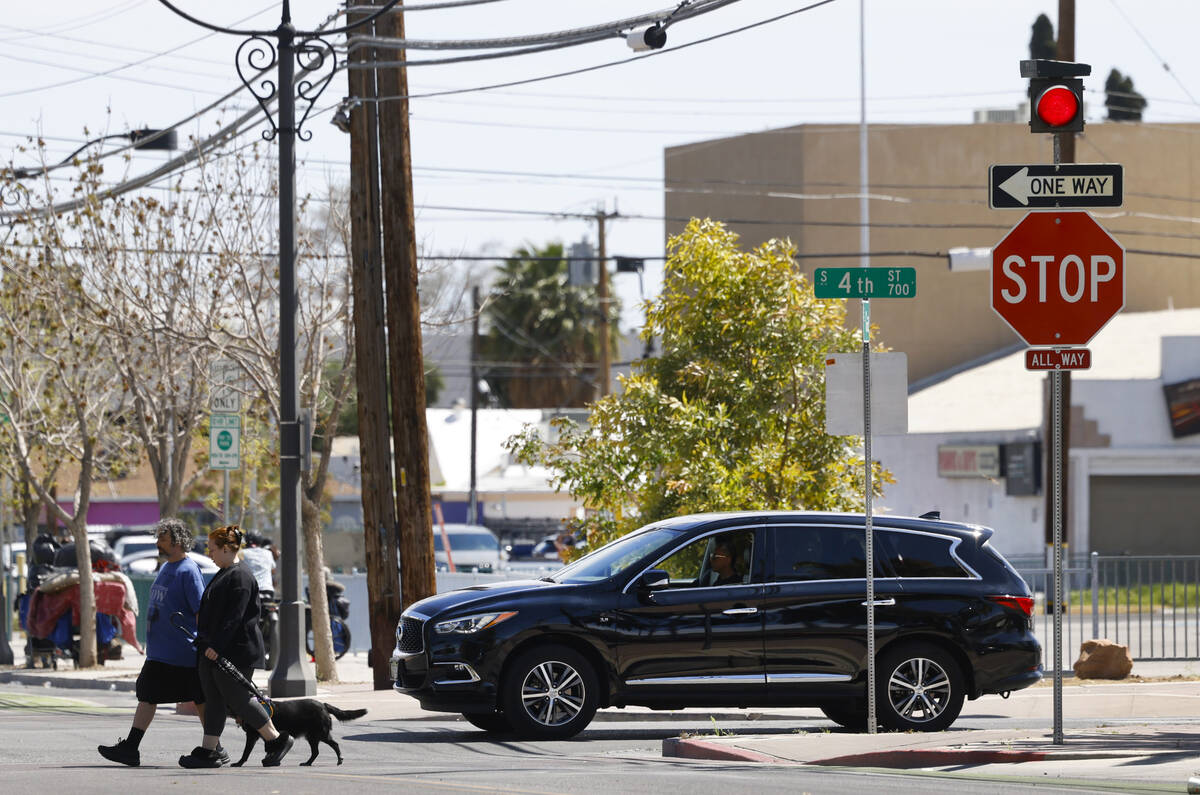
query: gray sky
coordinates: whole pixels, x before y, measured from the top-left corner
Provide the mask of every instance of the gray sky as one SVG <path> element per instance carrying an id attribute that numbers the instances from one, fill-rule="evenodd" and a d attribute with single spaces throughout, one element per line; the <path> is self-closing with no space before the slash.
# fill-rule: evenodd
<path id="1" fill-rule="evenodd" d="M 526 214 L 510 215 L 436 208 L 452 207 L 579 213 L 603 207 L 630 215 L 661 216 L 664 147 L 800 123 L 857 122 L 859 110 L 858 0 L 839 0 L 777 22 L 677 51 L 678 46 L 807 6 L 794 0 L 744 0 L 670 29 L 667 47 L 653 57 L 573 76 L 504 89 L 412 100 L 412 138 L 418 233 L 427 252 L 504 255 L 520 244 L 595 237 L 594 224 Z M 17 165 L 32 165 L 29 155 L 14 151 L 30 133 L 44 135 L 51 155 L 63 156 L 88 137 L 134 127 L 172 124 L 239 85 L 232 59 L 240 38 L 209 33 L 177 17 L 155 0 L 62 0 L 52 3 L 9 3 L 0 26 L 1 56 L 8 62 L 0 80 L 0 150 Z M 868 120 L 872 123 L 968 123 L 975 108 L 1016 106 L 1026 86 L 1018 72 L 1038 12 L 1056 18 L 1057 0 L 866 0 Z M 1089 120 L 1103 118 L 1103 81 L 1113 66 L 1130 75 L 1149 101 L 1146 122 L 1200 121 L 1200 50 L 1193 45 L 1200 4 L 1175 0 L 1077 0 L 1077 60 L 1091 64 Z M 546 32 L 595 24 L 669 7 L 673 0 L 503 0 L 482 5 L 407 13 L 408 36 L 416 39 L 466 39 Z M 411 67 L 412 95 L 530 78 L 634 57 L 624 43 L 615 39 L 547 53 L 448 66 Z M 319 194 L 325 182 L 345 183 L 349 139 L 329 124 L 329 108 L 347 93 L 344 73 L 338 74 L 318 102 L 312 141 L 299 143 L 302 185 Z M 271 28 L 277 25 L 280 5 L 276 0 L 177 0 L 186 11 L 216 24 Z M 662 255 L 662 222 L 628 219 L 609 224 L 610 254 Z M 336 7 L 333 3 L 293 0 L 293 18 L 301 28 L 316 26 Z M 158 165 L 164 155 L 147 153 L 107 172 L 114 181 Z M 616 281 L 627 305 L 637 300 L 636 278 L 622 275 Z M 217 122 L 213 115 L 189 126 L 191 133 L 211 131 Z M 245 94 L 231 102 L 231 109 L 248 107 Z M 439 53 L 412 52 L 412 59 L 438 57 Z"/>

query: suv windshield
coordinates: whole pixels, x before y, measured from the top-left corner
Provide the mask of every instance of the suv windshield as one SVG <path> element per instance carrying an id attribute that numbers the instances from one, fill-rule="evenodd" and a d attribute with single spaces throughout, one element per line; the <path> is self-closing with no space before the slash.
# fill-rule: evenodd
<path id="1" fill-rule="evenodd" d="M 589 554 L 558 571 L 551 577 L 554 581 L 562 583 L 585 583 L 608 579 L 635 564 L 656 550 L 678 538 L 685 531 L 675 528 L 658 528 L 627 535 Z"/>

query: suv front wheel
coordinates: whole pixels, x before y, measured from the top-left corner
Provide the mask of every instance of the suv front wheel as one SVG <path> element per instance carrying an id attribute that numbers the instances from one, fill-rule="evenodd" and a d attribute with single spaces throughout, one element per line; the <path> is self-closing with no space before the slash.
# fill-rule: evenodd
<path id="1" fill-rule="evenodd" d="M 949 727 L 959 715 L 965 696 L 963 680 L 959 665 L 949 653 L 931 643 L 911 643 L 887 651 L 879 660 L 877 690 L 878 721 L 886 728 L 903 731 L 941 731 Z"/>
<path id="2" fill-rule="evenodd" d="M 463 718 L 475 727 L 490 733 L 508 733 L 513 731 L 511 724 L 503 713 L 492 712 L 490 713 L 463 713 Z"/>
<path id="3" fill-rule="evenodd" d="M 518 735 L 533 739 L 566 739 L 583 730 L 592 720 L 598 705 L 598 683 L 593 667 L 583 655 L 566 646 L 546 645 L 524 651 L 512 660 L 501 683 L 500 699 L 505 717 Z"/>

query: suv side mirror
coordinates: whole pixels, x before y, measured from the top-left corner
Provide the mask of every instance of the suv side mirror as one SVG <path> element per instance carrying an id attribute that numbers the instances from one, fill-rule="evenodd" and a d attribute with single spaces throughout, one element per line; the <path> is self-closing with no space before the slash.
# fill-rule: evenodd
<path id="1" fill-rule="evenodd" d="M 660 590 L 667 588 L 670 580 L 670 575 L 666 571 L 659 569 L 650 569 L 641 575 L 638 584 L 639 589 L 647 591 Z"/>

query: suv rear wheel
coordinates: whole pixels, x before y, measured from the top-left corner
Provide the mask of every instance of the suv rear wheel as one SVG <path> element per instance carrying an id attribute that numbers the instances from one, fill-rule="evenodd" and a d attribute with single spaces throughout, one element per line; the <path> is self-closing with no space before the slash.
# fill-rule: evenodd
<path id="1" fill-rule="evenodd" d="M 516 734 L 533 739 L 565 739 L 583 730 L 592 720 L 598 705 L 598 686 L 595 671 L 584 656 L 571 648 L 559 645 L 546 645 L 533 648 L 521 653 L 511 661 L 501 685 L 500 700 L 505 715 Z"/>
<path id="2" fill-rule="evenodd" d="M 959 715 L 964 701 L 965 692 L 962 675 L 958 664 L 950 654 L 936 645 L 925 643 L 911 643 L 887 651 L 879 660 L 877 688 L 877 718 L 885 728 L 906 731 L 940 731 L 949 727 Z"/>

